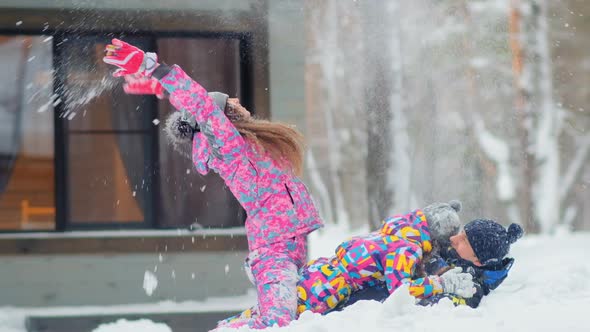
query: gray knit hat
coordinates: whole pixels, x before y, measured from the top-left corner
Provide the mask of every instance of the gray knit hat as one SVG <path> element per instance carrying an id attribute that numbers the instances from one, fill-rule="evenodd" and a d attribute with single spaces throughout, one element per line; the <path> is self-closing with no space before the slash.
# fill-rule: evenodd
<path id="1" fill-rule="evenodd" d="M 212 98 L 221 111 L 224 112 L 225 110 L 226 104 L 229 97 L 228 95 L 220 92 L 209 92 L 208 94 L 210 98 Z"/>
<path id="2" fill-rule="evenodd" d="M 433 240 L 444 243 L 449 241 L 450 236 L 457 234 L 461 226 L 461 223 L 458 214 L 461 210 L 462 206 L 460 201 L 456 200 L 453 200 L 447 203 L 434 203 L 429 205 L 423 209 L 424 214 L 426 218 L 430 233 Z"/>

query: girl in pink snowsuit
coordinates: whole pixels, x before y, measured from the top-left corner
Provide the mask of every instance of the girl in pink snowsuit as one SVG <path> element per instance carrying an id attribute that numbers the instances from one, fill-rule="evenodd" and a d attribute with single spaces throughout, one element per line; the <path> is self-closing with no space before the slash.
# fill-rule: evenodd
<path id="1" fill-rule="evenodd" d="M 255 119 L 235 100 L 226 98 L 227 107 L 220 108 L 203 87 L 193 80 L 178 66 L 159 65 L 155 53 L 145 53 L 136 47 L 115 39 L 106 48 L 105 62 L 121 67 L 113 76 L 134 75 L 143 79 L 124 86 L 128 93 L 148 93 L 161 96 L 167 94 L 170 102 L 176 109 L 193 116 L 200 130 L 194 134 L 192 158 L 197 170 L 204 175 L 211 169 L 219 174 L 247 213 L 245 225 L 249 249 L 246 266 L 250 272 L 257 290 L 260 317 L 235 321 L 225 326 L 234 328 L 245 326 L 252 328 L 263 328 L 274 325 L 284 326 L 297 317 L 297 293 L 298 269 L 306 263 L 305 235 L 323 225 L 308 191 L 295 174 L 300 170 L 302 157 L 298 132 L 286 125 Z"/>

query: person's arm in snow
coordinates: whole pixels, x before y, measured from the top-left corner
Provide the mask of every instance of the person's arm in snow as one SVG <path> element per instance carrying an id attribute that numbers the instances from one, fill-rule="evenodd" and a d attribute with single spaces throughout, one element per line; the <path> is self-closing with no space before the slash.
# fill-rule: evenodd
<path id="1" fill-rule="evenodd" d="M 384 267 L 384 275 L 388 292 L 392 293 L 403 284 L 408 284 L 411 295 L 418 298 L 426 298 L 443 292 L 442 284 L 436 278 L 424 277 L 425 278 L 411 279 L 414 273 L 417 265 L 422 257 L 422 250 L 416 246 L 408 246 L 399 248 L 392 252 L 387 253 L 384 257 L 382 263 Z"/>
<path id="2" fill-rule="evenodd" d="M 510 258 L 505 258 L 500 266 L 493 268 L 483 268 L 463 267 L 464 271 L 471 274 L 473 278 L 475 292 L 472 297 L 466 298 L 456 294 L 448 293 L 439 294 L 429 298 L 420 300 L 418 304 L 426 306 L 438 303 L 441 299 L 446 298 L 450 299 L 455 305 L 466 305 L 476 309 L 485 295 L 489 295 L 490 291 L 496 288 L 504 281 L 507 276 L 509 271 L 513 265 L 514 259 Z"/>
<path id="3" fill-rule="evenodd" d="M 482 288 L 478 283 L 474 283 L 475 292 L 472 297 L 466 298 L 455 294 L 447 293 L 438 294 L 434 296 L 427 298 L 420 299 L 417 304 L 424 306 L 430 306 L 436 304 L 441 300 L 445 298 L 451 300 L 454 305 L 457 306 L 466 305 L 472 308 L 477 308 L 481 301 L 484 296 L 484 292 Z"/>
<path id="4" fill-rule="evenodd" d="M 393 252 L 388 253 L 384 258 L 385 276 L 386 285 L 390 294 L 403 284 L 408 284 L 410 295 L 419 298 L 427 298 L 437 294 L 445 293 L 456 293 L 465 297 L 471 297 L 474 293 L 472 277 L 469 273 L 463 273 L 460 268 L 447 271 L 441 277 L 433 275 L 416 279 L 412 279 L 417 265 L 422 257 L 422 250 L 416 246 L 408 246 L 399 248 Z"/>
<path id="5" fill-rule="evenodd" d="M 489 294 L 491 290 L 495 289 L 504 281 L 507 276 L 509 271 L 513 265 L 514 259 L 510 258 L 505 258 L 500 266 L 493 268 L 474 269 L 469 267 L 463 269 L 473 275 L 474 281 L 475 292 L 473 296 L 469 298 L 462 297 L 456 294 L 442 294 L 442 296 L 448 298 L 456 305 L 467 305 L 473 308 L 477 308 L 479 305 L 483 297 Z M 426 300 L 425 304 L 419 303 L 423 305 L 429 305 Z M 436 303 L 439 299 L 435 300 L 432 304 Z"/>
<path id="6" fill-rule="evenodd" d="M 484 295 L 482 287 L 478 284 L 474 282 L 474 286 L 476 290 L 475 294 L 471 298 L 466 298 L 453 294 L 445 293 L 441 293 L 428 297 L 419 299 L 417 303 L 418 305 L 427 306 L 436 305 L 441 299 L 450 299 L 455 306 L 466 305 L 476 309 Z M 385 286 L 375 285 L 376 286 L 361 289 L 352 293 L 349 299 L 338 306 L 334 311 L 342 311 L 344 308 L 362 300 L 371 300 L 381 302 L 385 301 L 390 294 Z"/>

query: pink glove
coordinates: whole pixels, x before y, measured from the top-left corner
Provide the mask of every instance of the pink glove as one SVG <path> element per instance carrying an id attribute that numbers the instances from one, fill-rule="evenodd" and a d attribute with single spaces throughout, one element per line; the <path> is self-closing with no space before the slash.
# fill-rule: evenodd
<path id="1" fill-rule="evenodd" d="M 113 73 L 113 77 L 119 77 L 131 74 L 141 74 L 149 77 L 158 65 L 156 53 L 146 53 L 136 47 L 117 39 L 113 39 L 111 44 L 107 45 L 105 49 L 106 55 L 103 59 L 105 63 L 117 66 L 119 69 Z"/>
<path id="2" fill-rule="evenodd" d="M 124 77 L 126 82 L 123 86 L 124 91 L 128 94 L 143 95 L 155 95 L 157 98 L 162 99 L 164 98 L 164 88 L 157 79 L 151 77 L 147 77 L 139 75 L 126 75 Z"/>

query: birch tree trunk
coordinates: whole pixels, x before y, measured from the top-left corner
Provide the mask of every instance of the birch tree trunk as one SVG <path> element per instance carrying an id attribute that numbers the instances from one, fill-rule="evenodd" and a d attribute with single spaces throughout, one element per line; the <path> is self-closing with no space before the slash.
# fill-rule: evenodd
<path id="1" fill-rule="evenodd" d="M 511 157 L 516 149 L 509 142 L 509 137 L 501 138 L 487 130 L 484 119 L 477 110 L 482 108 L 481 88 L 477 78 L 483 76 L 472 64 L 473 59 L 477 58 L 473 45 L 476 38 L 471 34 L 465 34 L 462 39 L 463 51 L 467 59 L 465 74 L 469 93 L 465 97 L 469 111 L 466 116 L 472 124 L 469 131 L 473 140 L 477 142 L 480 166 L 485 175 L 480 181 L 481 188 L 493 185 L 496 190 L 495 199 L 501 203 L 506 209 L 506 214 L 510 222 L 522 223 L 515 186 L 516 180 L 511 163 Z M 473 20 L 468 5 L 468 0 L 462 3 L 461 10 L 464 20 L 463 25 L 473 26 Z M 494 204 L 484 198 L 479 204 L 483 206 Z M 501 116 L 506 117 L 506 113 L 502 112 Z M 486 207 L 481 210 L 492 210 Z"/>
<path id="2" fill-rule="evenodd" d="M 539 225 L 532 215 L 533 209 L 533 202 L 531 190 L 534 181 L 533 174 L 534 156 L 530 148 L 531 142 L 530 134 L 533 129 L 533 121 L 531 111 L 531 99 L 532 92 L 528 81 L 530 77 L 525 76 L 523 43 L 525 43 L 524 36 L 522 32 L 522 10 L 520 0 L 511 0 L 510 17 L 509 21 L 510 43 L 512 54 L 512 67 L 514 78 L 515 93 L 514 100 L 514 106 L 518 121 L 521 127 L 520 136 L 520 150 L 522 153 L 520 162 L 523 178 L 520 186 L 521 208 L 522 217 L 525 229 L 529 232 L 535 233 L 539 231 Z"/>
<path id="3" fill-rule="evenodd" d="M 391 67 L 389 63 L 391 50 L 385 42 L 390 32 L 385 29 L 380 29 L 384 24 L 387 16 L 381 8 L 369 5 L 364 7 L 364 25 L 367 32 L 366 50 L 380 50 L 376 52 L 366 52 L 366 68 L 367 82 L 373 82 L 366 87 L 366 100 L 371 101 L 366 104 L 368 145 L 367 170 L 367 193 L 369 204 L 369 222 L 373 229 L 377 226 L 379 221 L 384 218 L 387 214 L 393 198 L 393 194 L 385 180 L 387 172 L 389 155 L 388 147 L 390 142 L 391 132 L 390 122 L 392 117 L 390 104 L 392 100 L 382 97 L 390 94 L 391 86 Z"/>
<path id="4" fill-rule="evenodd" d="M 526 0 L 521 3 L 517 0 L 512 0 L 510 25 L 512 34 L 511 43 L 514 62 L 513 67 L 517 86 L 516 105 L 517 111 L 520 115 L 523 126 L 521 142 L 525 157 L 523 165 L 524 171 L 523 196 L 524 196 L 526 228 L 529 232 L 538 232 L 545 233 L 552 232 L 560 220 L 561 210 L 559 185 L 560 179 L 560 150 L 558 144 L 561 131 L 561 110 L 554 104 L 552 62 L 549 41 L 549 29 L 547 20 L 548 4 L 547 0 Z M 532 207 L 532 215 L 528 214 Z"/>
<path id="5" fill-rule="evenodd" d="M 390 1 L 381 6 L 366 4 L 364 14 L 365 37 L 367 51 L 365 55 L 367 80 L 366 98 L 368 102 L 366 107 L 368 144 L 367 171 L 367 193 L 369 204 L 369 213 L 371 226 L 376 227 L 381 220 L 392 213 L 406 210 L 412 207 L 411 174 L 412 159 L 409 152 L 411 139 L 408 134 L 408 120 L 405 114 L 403 77 L 404 71 L 402 45 L 401 6 L 400 2 Z"/>
<path id="6" fill-rule="evenodd" d="M 394 200 L 388 214 L 395 213 L 399 211 L 406 211 L 412 208 L 411 201 L 413 196 L 411 183 L 412 175 L 412 159 L 410 153 L 410 138 L 408 134 L 408 120 L 405 114 L 403 75 L 404 76 L 403 66 L 402 37 L 403 33 L 401 24 L 399 19 L 390 19 L 391 24 L 389 28 L 391 35 L 389 42 L 391 49 L 391 58 L 392 88 L 390 94 L 390 101 L 392 115 L 391 120 L 390 127 L 392 147 L 389 154 L 390 158 L 386 181 L 393 194 Z M 389 3 L 386 11 L 390 17 L 402 17 L 400 3 L 396 1 Z"/>
<path id="7" fill-rule="evenodd" d="M 540 225 L 540 231 L 545 233 L 554 231 L 554 227 L 559 223 L 561 215 L 559 190 L 560 172 L 560 150 L 558 144 L 562 126 L 561 109 L 554 103 L 552 61 L 549 43 L 548 10 L 548 0 L 536 0 L 531 2 L 536 44 L 536 56 L 539 65 L 538 80 L 538 87 L 540 100 L 539 115 L 535 140 L 535 163 L 537 167 L 537 177 L 534 188 L 535 202 L 535 215 Z"/>
<path id="8" fill-rule="evenodd" d="M 307 33 L 306 73 L 305 77 L 308 132 L 308 144 L 313 163 L 306 164 L 311 175 L 312 192 L 321 193 L 323 215 L 328 221 L 358 227 L 367 224 L 366 174 L 365 159 L 367 154 L 364 118 L 364 87 L 362 55 L 363 49 L 363 40 L 358 7 L 356 3 L 331 0 L 305 0 L 305 8 Z"/>

